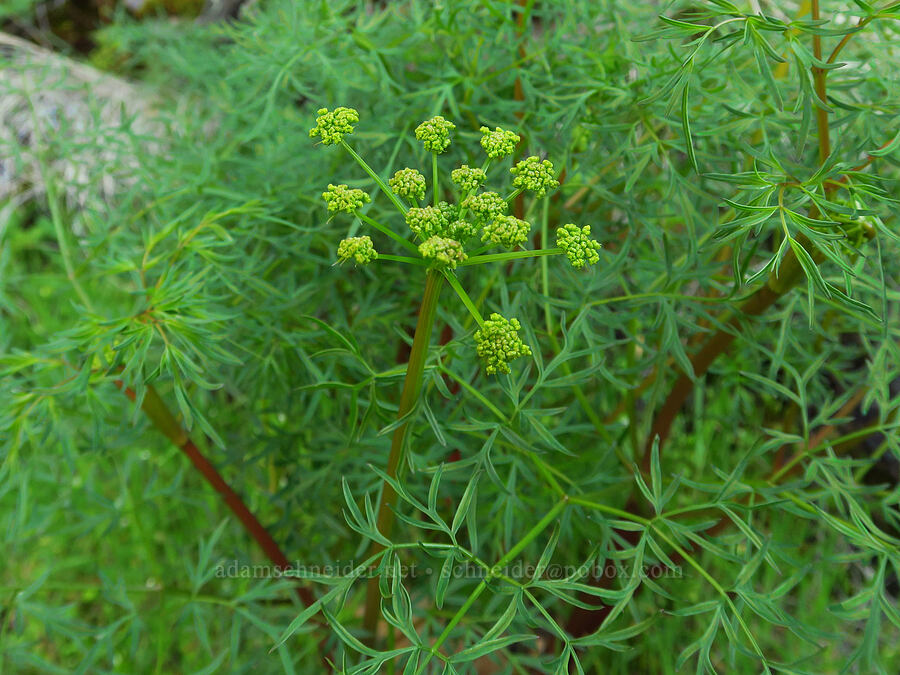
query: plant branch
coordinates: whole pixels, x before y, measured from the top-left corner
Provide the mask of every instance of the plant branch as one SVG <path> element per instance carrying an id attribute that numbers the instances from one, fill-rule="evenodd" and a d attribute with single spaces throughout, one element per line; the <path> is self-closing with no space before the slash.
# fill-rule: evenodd
<path id="1" fill-rule="evenodd" d="M 828 65 L 834 63 L 837 57 L 853 36 L 857 33 L 869 23 L 875 19 L 880 18 L 883 13 L 890 11 L 896 8 L 900 7 L 900 2 L 891 2 L 883 8 L 873 13 L 859 19 L 856 26 L 842 38 L 838 44 L 833 50 L 827 61 Z"/>
<path id="2" fill-rule="evenodd" d="M 341 144 L 347 151 L 376 183 L 376 184 L 382 191 L 392 202 L 401 213 L 405 215 L 408 209 L 396 196 L 382 179 L 346 141 L 341 140 Z"/>
<path id="3" fill-rule="evenodd" d="M 831 153 L 830 136 L 828 113 L 824 106 L 827 105 L 826 70 L 813 64 L 812 71 L 816 94 L 820 100 L 820 105 L 816 105 L 816 112 L 818 132 L 820 164 L 824 164 Z M 815 58 L 820 62 L 822 61 L 821 35 L 813 34 L 813 50 Z M 812 20 L 817 22 L 820 18 L 819 0 L 812 0 Z"/>
<path id="4" fill-rule="evenodd" d="M 443 277 L 437 270 L 429 270 L 426 275 L 425 289 L 419 313 L 398 410 L 398 420 L 403 420 L 411 413 L 418 400 L 421 390 L 424 368 L 443 281 Z M 364 620 L 364 626 L 369 634 L 367 639 L 374 643 L 377 625 L 381 614 L 380 605 L 381 597 L 377 576 L 368 580 Z M 386 537 L 390 536 L 394 520 L 393 508 L 396 502 L 397 494 L 391 485 L 385 481 L 382 487 L 382 493 L 377 516 L 377 530 Z M 402 467 L 408 420 L 401 423 L 394 431 L 386 472 L 392 478 L 396 478 Z M 372 549 L 373 555 L 383 550 L 383 546 L 373 542 Z"/>
<path id="5" fill-rule="evenodd" d="M 390 228 L 382 224 L 357 210 L 354 213 L 362 220 L 394 240 L 413 253 L 419 256 L 418 248 L 411 242 L 395 232 Z"/>
<path id="6" fill-rule="evenodd" d="M 441 646 L 488 585 L 491 579 L 501 576 L 502 568 L 514 558 L 544 530 L 550 525 L 565 508 L 570 500 L 564 496 L 531 530 L 493 566 L 491 570 L 472 592 L 464 603 L 451 619 L 417 668 L 416 674 L 422 672 Z"/>
<path id="7" fill-rule="evenodd" d="M 442 271 L 443 275 L 466 307 L 479 326 L 483 326 L 484 320 L 474 303 L 466 292 L 462 287 L 455 275 L 450 271 L 444 269 Z"/>
<path id="8" fill-rule="evenodd" d="M 545 256 L 559 255 L 563 253 L 562 249 L 556 248 L 551 249 L 546 249 L 528 250 L 482 255 L 476 255 L 468 258 L 458 264 L 459 267 L 475 265 L 487 263 Z"/>
<path id="9" fill-rule="evenodd" d="M 214 466 L 202 453 L 190 438 L 186 430 L 181 426 L 153 386 L 148 385 L 140 407 L 158 430 L 162 433 L 180 450 L 188 457 L 194 466 L 217 492 L 271 561 L 282 571 L 291 568 L 291 563 L 267 530 L 249 509 L 243 500 L 228 484 Z M 307 608 L 315 602 L 312 592 L 298 581 L 295 589 L 298 597 Z M 136 393 L 119 379 L 114 383 L 133 403 L 136 399 Z"/>

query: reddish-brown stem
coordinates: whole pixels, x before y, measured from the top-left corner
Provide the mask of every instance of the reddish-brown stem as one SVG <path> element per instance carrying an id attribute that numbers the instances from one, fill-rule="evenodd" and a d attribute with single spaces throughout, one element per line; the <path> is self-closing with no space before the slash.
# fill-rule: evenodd
<path id="1" fill-rule="evenodd" d="M 760 314 L 773 304 L 783 294 L 768 284 L 756 292 L 740 307 L 739 312 L 727 322 L 734 331 L 718 330 L 691 359 L 691 363 L 695 377 L 702 377 L 717 357 L 727 349 L 735 339 L 740 316 L 752 316 Z M 669 435 L 674 420 L 693 388 L 694 382 L 687 374 L 681 374 L 654 420 L 647 442 L 641 465 L 643 471 L 649 471 L 653 439 L 658 436 L 661 447 Z M 788 261 L 784 260 L 783 269 Z M 792 260 L 796 265 L 796 257 Z"/>
<path id="2" fill-rule="evenodd" d="M 179 449 L 188 457 L 194 466 L 220 495 L 248 532 L 278 569 L 283 571 L 291 567 L 290 562 L 268 531 L 248 508 L 242 499 L 228 484 L 214 466 L 201 452 L 190 438 L 153 387 L 148 386 L 141 405 L 142 410 L 159 430 Z M 295 588 L 298 598 L 308 607 L 316 601 L 309 589 L 298 582 Z M 120 380 L 116 380 L 115 384 L 132 401 L 136 400 L 135 392 Z"/>

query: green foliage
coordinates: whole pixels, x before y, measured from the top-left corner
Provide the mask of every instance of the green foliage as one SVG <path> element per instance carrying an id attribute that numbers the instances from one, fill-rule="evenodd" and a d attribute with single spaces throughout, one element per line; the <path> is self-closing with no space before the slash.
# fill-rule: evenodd
<path id="1" fill-rule="evenodd" d="M 110 121 L 96 109 L 82 121 L 46 98 L 75 82 L 26 87 L 20 78 L 0 78 L 0 99 L 29 101 L 14 114 L 29 134 L 0 134 L 0 167 L 29 176 L 0 200 L 0 533 L 0 667 L 9 672 L 323 672 L 323 653 L 340 672 L 892 673 L 900 667 L 897 612 L 900 305 L 896 191 L 899 161 L 896 5 L 825 2 L 816 21 L 793 3 L 684 2 L 665 6 L 603 2 L 391 2 L 272 0 L 226 26 L 123 19 L 100 34 L 153 103 Z M 404 224 L 421 223 L 419 239 L 450 235 L 464 245 L 499 215 L 532 225 L 521 249 L 492 253 L 472 247 L 446 279 L 416 404 L 398 420 L 398 403 L 427 266 Z M 271 566 L 215 493 L 140 407 L 152 385 L 177 413 L 179 423 L 272 533 L 317 601 L 305 608 Z M 370 238 L 379 258 L 365 267 L 333 265 L 338 241 Z M 563 185 L 545 196 L 510 169 L 546 155 L 557 169 L 539 175 Z M 361 191 L 348 213 L 332 217 L 321 191 L 339 179 Z M 454 124 L 452 142 L 423 147 L 416 125 L 439 114 Z M 652 432 L 671 390 L 690 387 L 665 440 Z M 375 589 L 381 638 L 371 642 L 362 627 L 367 585 Z M 403 463 L 394 476 L 386 469 L 391 433 L 408 423 Z M 377 513 L 387 485 L 397 494 L 392 532 L 379 530 Z M 387 178 L 432 164 L 432 179 L 397 183 Z M 698 357 L 713 334 L 728 350 L 706 365 Z M 494 361 L 501 374 L 486 376 L 475 340 Z M 571 249 L 590 263 L 578 270 L 559 257 Z M 762 288 L 771 304 L 746 311 Z M 831 142 L 822 145 L 824 112 Z"/>

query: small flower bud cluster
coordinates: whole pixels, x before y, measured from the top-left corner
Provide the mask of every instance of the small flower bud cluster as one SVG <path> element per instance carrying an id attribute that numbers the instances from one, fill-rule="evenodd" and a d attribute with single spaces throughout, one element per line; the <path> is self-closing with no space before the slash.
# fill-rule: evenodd
<path id="1" fill-rule="evenodd" d="M 499 127 L 492 131 L 487 126 L 483 126 L 479 128 L 483 135 L 480 142 L 488 157 L 493 158 L 503 157 L 512 154 L 515 150 L 516 146 L 520 140 L 520 136 L 511 131 L 507 131 Z"/>
<path id="2" fill-rule="evenodd" d="M 601 248 L 601 244 L 591 238 L 591 228 L 587 225 L 580 228 L 573 224 L 568 224 L 557 229 L 557 246 L 563 250 L 574 268 L 581 269 L 585 264 L 594 265 L 600 260 L 597 251 Z"/>
<path id="3" fill-rule="evenodd" d="M 553 165 L 549 160 L 541 160 L 536 156 L 531 156 L 515 164 L 509 171 L 514 175 L 513 184 L 515 188 L 533 191 L 537 197 L 542 197 L 550 190 L 557 188 L 560 183 L 554 178 Z"/>
<path id="4" fill-rule="evenodd" d="M 353 133 L 355 124 L 359 122 L 359 115 L 356 110 L 340 106 L 330 113 L 327 108 L 322 108 L 317 111 L 316 126 L 310 130 L 309 137 L 320 136 L 323 144 L 327 145 L 340 143 L 344 135 Z"/>
<path id="5" fill-rule="evenodd" d="M 437 206 L 442 216 L 445 228 L 452 222 L 457 219 L 459 208 L 455 205 L 444 201 L 440 201 Z"/>
<path id="6" fill-rule="evenodd" d="M 448 236 L 461 242 L 464 242 L 476 235 L 478 230 L 477 226 L 470 222 L 465 220 L 453 220 L 446 229 Z"/>
<path id="7" fill-rule="evenodd" d="M 411 198 L 420 201 L 424 199 L 426 188 L 426 183 L 425 178 L 419 171 L 409 168 L 406 168 L 396 171 L 394 175 L 388 182 L 391 189 L 397 195 L 408 199 Z"/>
<path id="8" fill-rule="evenodd" d="M 529 223 L 513 216 L 501 215 L 483 227 L 482 240 L 490 243 L 508 248 L 513 248 L 526 241 L 531 227 Z"/>
<path id="9" fill-rule="evenodd" d="M 377 259 L 378 255 L 369 236 L 362 236 L 343 239 L 339 244 L 337 253 L 338 261 L 343 262 L 351 258 L 355 259 L 358 264 L 365 264 Z"/>
<path id="10" fill-rule="evenodd" d="M 327 204 L 328 212 L 335 212 L 343 211 L 349 213 L 353 213 L 354 211 L 370 201 L 369 195 L 362 190 L 358 189 L 352 189 L 344 184 L 337 185 L 329 184 L 328 191 L 321 193 Z"/>
<path id="11" fill-rule="evenodd" d="M 423 243 L 419 245 L 419 251 L 423 258 L 434 261 L 434 263 L 440 266 L 447 266 L 454 270 L 458 263 L 466 260 L 467 256 L 460 242 L 453 239 L 445 238 L 438 236 L 432 236 Z"/>
<path id="12" fill-rule="evenodd" d="M 408 209 L 405 217 L 407 224 L 412 232 L 423 240 L 442 233 L 448 224 L 446 214 L 439 209 L 432 206 L 416 207 Z"/>
<path id="13" fill-rule="evenodd" d="M 479 194 L 471 195 L 464 200 L 462 206 L 466 209 L 471 210 L 475 216 L 476 220 L 483 222 L 488 221 L 493 218 L 506 212 L 508 207 L 505 201 L 495 192 L 484 192 Z"/>
<path id="14" fill-rule="evenodd" d="M 522 327 L 516 318 L 508 320 L 497 313 L 492 313 L 490 317 L 474 335 L 477 354 L 481 359 L 487 374 L 504 373 L 510 373 L 508 362 L 522 356 L 529 356 L 533 353 L 518 335 L 518 330 Z"/>
<path id="15" fill-rule="evenodd" d="M 436 116 L 421 123 L 415 130 L 415 135 L 418 140 L 422 141 L 424 146 L 427 151 L 439 154 L 444 152 L 450 143 L 450 131 L 456 128 L 454 124 L 441 116 Z"/>
<path id="16" fill-rule="evenodd" d="M 486 175 L 485 171 L 479 168 L 472 168 L 465 164 L 451 171 L 451 179 L 456 184 L 463 195 L 467 195 L 473 192 L 484 183 L 486 179 Z"/>

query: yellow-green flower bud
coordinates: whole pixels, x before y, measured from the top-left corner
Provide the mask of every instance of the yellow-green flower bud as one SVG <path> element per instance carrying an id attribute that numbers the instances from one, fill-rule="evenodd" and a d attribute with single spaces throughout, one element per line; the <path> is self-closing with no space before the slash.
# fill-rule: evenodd
<path id="1" fill-rule="evenodd" d="M 433 261 L 437 266 L 447 266 L 454 270 L 458 263 L 466 260 L 467 256 L 460 242 L 452 239 L 436 236 L 432 236 L 419 246 L 419 251 L 423 258 Z"/>
<path id="2" fill-rule="evenodd" d="M 448 224 L 447 219 L 447 213 L 441 209 L 431 206 L 410 208 L 406 214 L 406 221 L 411 231 L 416 235 L 424 240 L 436 235 L 444 234 L 443 233 Z"/>
<path id="3" fill-rule="evenodd" d="M 581 269 L 585 264 L 594 265 L 600 260 L 597 251 L 601 248 L 601 244 L 591 238 L 591 227 L 586 225 L 580 228 L 573 224 L 567 224 L 557 229 L 557 246 L 564 251 L 567 257 L 574 268 Z"/>
<path id="4" fill-rule="evenodd" d="M 482 222 L 487 221 L 506 212 L 508 207 L 507 203 L 495 192 L 484 192 L 479 194 L 471 195 L 464 200 L 462 205 L 464 209 L 472 211 L 477 221 Z"/>
<path id="5" fill-rule="evenodd" d="M 333 212 L 343 211 L 349 213 L 353 213 L 354 211 L 370 201 L 369 195 L 362 190 L 358 189 L 351 189 L 346 184 L 335 185 L 329 184 L 327 191 L 322 193 L 327 205 L 328 211 Z"/>
<path id="6" fill-rule="evenodd" d="M 415 130 L 415 135 L 418 140 L 422 141 L 424 146 L 427 151 L 440 154 L 444 152 L 450 143 L 450 131 L 455 129 L 455 125 L 441 116 L 436 116 L 421 123 Z"/>
<path id="7" fill-rule="evenodd" d="M 520 136 L 510 131 L 497 127 L 492 132 L 487 126 L 483 126 L 479 128 L 483 135 L 480 142 L 488 157 L 495 158 L 506 156 L 512 154 L 520 140 Z"/>
<path id="8" fill-rule="evenodd" d="M 513 248 L 526 241 L 531 227 L 529 223 L 513 216 L 501 215 L 483 227 L 482 240 L 490 243 L 508 248 Z"/>
<path id="9" fill-rule="evenodd" d="M 508 320 L 497 313 L 492 313 L 490 317 L 474 335 L 477 353 L 481 360 L 487 374 L 504 373 L 510 373 L 508 362 L 522 356 L 531 356 L 531 349 L 521 340 L 517 332 L 522 327 L 517 319 Z"/>
<path id="10" fill-rule="evenodd" d="M 339 244 L 337 252 L 338 261 L 342 263 L 352 257 L 359 264 L 366 264 L 378 258 L 378 255 L 369 236 L 362 236 L 343 239 Z"/>
<path id="11" fill-rule="evenodd" d="M 478 230 L 477 226 L 465 220 L 455 220 L 449 224 L 446 230 L 448 236 L 461 242 L 464 242 L 476 235 Z"/>
<path id="12" fill-rule="evenodd" d="M 353 133 L 355 124 L 359 122 L 359 113 L 354 109 L 343 107 L 339 107 L 329 113 L 328 108 L 322 108 L 317 111 L 316 126 L 310 130 L 309 137 L 320 136 L 323 144 L 327 145 L 340 143 L 344 135 Z"/>
<path id="13" fill-rule="evenodd" d="M 541 160 L 536 156 L 531 156 L 517 163 L 510 171 L 514 176 L 513 183 L 514 187 L 535 192 L 537 197 L 542 197 L 550 190 L 557 188 L 560 183 L 554 178 L 553 165 L 549 160 Z"/>
<path id="14" fill-rule="evenodd" d="M 425 178 L 419 171 L 409 168 L 406 168 L 396 171 L 394 175 L 388 182 L 392 191 L 399 196 L 406 198 L 411 198 L 420 201 L 424 199 L 426 188 L 426 183 Z"/>
<path id="15" fill-rule="evenodd" d="M 486 179 L 486 172 L 480 168 L 472 168 L 465 164 L 451 171 L 451 179 L 456 184 L 463 195 L 467 195 L 473 192 L 484 183 Z"/>

